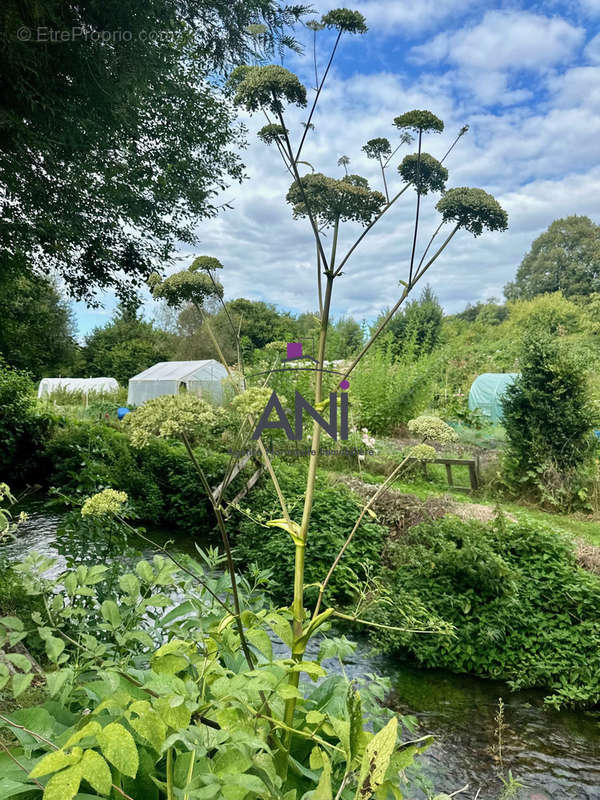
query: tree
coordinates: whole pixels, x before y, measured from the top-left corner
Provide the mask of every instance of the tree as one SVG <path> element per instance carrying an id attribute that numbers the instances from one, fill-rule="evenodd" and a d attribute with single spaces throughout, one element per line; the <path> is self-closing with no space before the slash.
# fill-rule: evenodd
<path id="1" fill-rule="evenodd" d="M 504 424 L 508 441 L 505 464 L 505 471 L 510 480 L 522 488 L 528 487 L 555 501 L 569 502 L 573 499 L 568 494 L 578 487 L 573 483 L 577 471 L 594 452 L 592 429 L 598 421 L 597 414 L 589 400 L 586 381 L 586 365 L 583 359 L 569 351 L 547 333 L 531 333 L 526 338 L 522 349 L 520 377 L 508 388 L 503 399 Z"/>
<path id="2" fill-rule="evenodd" d="M 0 271 L 48 273 L 56 267 L 72 296 L 90 299 L 97 290 L 114 288 L 124 296 L 149 276 L 151 260 L 168 260 L 178 241 L 194 242 L 197 218 L 216 214 L 215 194 L 228 183 L 242 178 L 242 166 L 236 153 L 241 131 L 219 85 L 219 75 L 255 52 L 257 44 L 267 53 L 275 46 L 295 45 L 285 31 L 305 10 L 300 6 L 284 6 L 274 0 L 254 0 L 232 3 L 225 0 L 158 0 L 150 3 L 137 0 L 85 0 L 77 3 L 60 0 L 44 0 L 34 3 L 6 0 L 0 13 L 0 72 L 3 78 L 0 106 L 0 183 L 4 200 L 0 214 Z M 262 24 L 260 37 L 256 35 L 255 24 Z"/>
<path id="3" fill-rule="evenodd" d="M 0 275 L 0 354 L 6 362 L 19 370 L 26 370 L 34 377 L 64 375 L 75 368 L 79 355 L 79 348 L 75 340 L 75 324 L 71 310 L 50 281 L 38 276 L 19 275 L 12 277 Z"/>
<path id="4" fill-rule="evenodd" d="M 600 291 L 600 225 L 595 224 L 586 216 L 573 215 L 568 217 L 555 220 L 544 233 L 537 237 L 518 268 L 515 281 L 507 284 L 505 290 L 506 299 L 530 299 L 536 295 L 560 291 L 567 297 L 574 295 L 587 295 Z"/>
<path id="5" fill-rule="evenodd" d="M 136 311 L 121 305 L 117 310 L 112 321 L 106 326 L 94 329 L 86 338 L 83 350 L 84 362 L 83 373 L 89 377 L 107 376 L 116 378 L 121 385 L 127 385 L 129 378 L 158 362 L 170 360 L 173 356 L 176 344 L 176 337 L 139 318 Z"/>
<path id="6" fill-rule="evenodd" d="M 418 300 L 408 302 L 402 311 L 396 314 L 390 322 L 389 329 L 393 336 L 393 350 L 398 355 L 408 349 L 417 356 L 426 353 L 430 353 L 439 343 L 443 318 L 443 310 L 435 294 L 428 284 L 423 290 Z"/>

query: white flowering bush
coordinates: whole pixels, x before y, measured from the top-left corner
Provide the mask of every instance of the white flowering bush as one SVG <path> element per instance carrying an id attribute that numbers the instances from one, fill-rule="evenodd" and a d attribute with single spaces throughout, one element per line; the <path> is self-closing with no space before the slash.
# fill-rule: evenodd
<path id="1" fill-rule="evenodd" d="M 173 396 L 162 396 L 148 401 L 123 419 L 126 423 L 132 445 L 137 448 L 147 447 L 153 438 L 181 438 L 185 436 L 190 439 L 196 439 L 201 436 L 211 434 L 219 418 L 215 410 L 208 402 L 193 394 L 181 394 Z"/>
<path id="2" fill-rule="evenodd" d="M 426 441 L 432 441 L 441 444 L 448 444 L 457 440 L 457 434 L 447 423 L 437 416 L 422 415 L 413 419 L 408 422 L 408 428 L 412 433 Z"/>
<path id="3" fill-rule="evenodd" d="M 432 446 L 425 444 L 420 444 L 413 446 L 409 452 L 408 456 L 422 462 L 434 462 L 437 456 L 436 450 Z"/>
<path id="4" fill-rule="evenodd" d="M 128 495 L 123 492 L 108 488 L 90 497 L 85 500 L 81 509 L 81 517 L 101 517 L 120 513 L 128 500 Z"/>

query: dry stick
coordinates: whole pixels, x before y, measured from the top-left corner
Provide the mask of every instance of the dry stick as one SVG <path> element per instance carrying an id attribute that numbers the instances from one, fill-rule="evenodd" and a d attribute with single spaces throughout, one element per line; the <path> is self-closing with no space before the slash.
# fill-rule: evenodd
<path id="1" fill-rule="evenodd" d="M 385 175 L 385 169 L 382 162 L 381 155 L 379 157 L 379 161 L 382 174 L 383 181 L 387 204 L 389 205 L 389 195 L 387 183 Z"/>
<path id="2" fill-rule="evenodd" d="M 364 506 L 350 533 L 336 556 L 323 582 L 321 583 L 318 597 L 313 614 L 313 619 L 318 615 L 324 594 L 326 588 L 334 571 L 339 563 L 351 542 L 364 516 L 378 498 L 387 488 L 401 469 L 406 464 L 410 457 L 408 455 L 392 472 L 376 492 Z"/>
<path id="3" fill-rule="evenodd" d="M 410 262 L 408 283 L 411 284 L 413 275 L 414 260 L 415 256 L 417 241 L 419 221 L 420 205 L 421 196 L 420 177 L 421 154 L 422 140 L 422 130 L 419 129 L 417 163 L 416 190 L 417 194 L 416 212 L 413 239 Z"/>
<path id="4" fill-rule="evenodd" d="M 312 117 L 316 108 L 320 94 L 326 79 L 334 57 L 337 48 L 342 34 L 342 29 L 340 29 L 333 48 L 326 68 L 321 81 L 319 85 L 311 108 L 304 132 L 294 159 L 292 152 L 290 152 L 293 162 L 296 163 L 300 156 L 305 139 L 311 123 Z"/>
<path id="5" fill-rule="evenodd" d="M 28 734 L 34 738 L 45 743 L 54 750 L 58 751 L 60 748 L 48 739 L 39 734 L 32 731 L 24 726 L 18 724 L 1 714 L 0 715 L 0 719 L 7 723 L 7 724 Z M 131 796 L 127 794 L 115 784 L 111 784 L 111 787 L 120 794 L 127 800 L 135 800 Z"/>
<path id="6" fill-rule="evenodd" d="M 347 379 L 356 366 L 377 339 L 414 286 L 427 270 L 439 256 L 459 229 L 460 225 L 456 225 L 445 241 L 417 275 L 413 277 L 413 281 L 410 285 L 406 285 L 402 294 L 399 300 L 386 316 L 375 333 L 363 348 L 359 354 L 353 361 L 344 374 L 343 379 Z"/>
<path id="7" fill-rule="evenodd" d="M 325 272 L 329 271 L 328 262 L 323 247 L 316 222 L 309 204 L 297 167 L 297 158 L 294 160 L 291 144 L 281 111 L 277 111 L 280 123 L 284 130 L 284 136 L 289 158 L 296 182 L 299 188 L 313 231 L 322 261 L 325 268 Z M 274 96 L 275 102 L 278 102 L 276 97 Z"/>
<path id="8" fill-rule="evenodd" d="M 216 518 L 226 555 L 227 564 L 231 582 L 234 613 L 240 641 L 249 669 L 254 669 L 254 660 L 248 646 L 241 618 L 241 610 L 234 565 L 229 540 L 220 507 L 213 500 L 211 490 L 203 470 L 196 457 L 186 434 L 182 432 L 182 439 L 189 456 L 209 498 Z"/>
<path id="9" fill-rule="evenodd" d="M 26 773 L 29 774 L 29 770 L 12 754 L 7 746 L 0 740 L 0 747 L 17 766 Z M 40 789 L 44 790 L 45 787 L 35 779 L 31 779 Z"/>

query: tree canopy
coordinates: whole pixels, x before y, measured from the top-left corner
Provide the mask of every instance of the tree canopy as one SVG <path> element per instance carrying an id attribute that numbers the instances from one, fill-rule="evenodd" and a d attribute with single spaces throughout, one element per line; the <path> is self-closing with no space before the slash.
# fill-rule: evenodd
<path id="1" fill-rule="evenodd" d="M 530 299 L 536 295 L 561 291 L 564 296 L 587 295 L 600 291 L 600 225 L 596 224 L 586 216 L 573 215 L 568 217 L 555 220 L 544 233 L 537 237 L 518 268 L 515 281 L 507 284 L 505 288 L 505 294 L 508 300 L 523 299 Z"/>
<path id="2" fill-rule="evenodd" d="M 265 52 L 294 43 L 286 31 L 306 10 L 300 5 L 283 5 L 275 0 L 252 0 L 242 3 L 225 0 L 118 0 L 83 0 L 77 3 L 53 0 L 30 3 L 6 0 L 0 13 L 0 71 L 3 81 L 0 103 L 0 183 L 3 199 L 0 215 L 0 271 L 49 273 L 57 269 L 71 295 L 90 300 L 98 290 L 115 289 L 124 297 L 149 276 L 152 261 L 166 262 L 178 241 L 194 242 L 196 220 L 216 213 L 215 192 L 242 177 L 242 166 L 235 150 L 242 134 L 221 89 L 220 74 L 251 56 L 258 42 Z M 255 25 L 262 25 L 260 38 L 252 34 Z"/>

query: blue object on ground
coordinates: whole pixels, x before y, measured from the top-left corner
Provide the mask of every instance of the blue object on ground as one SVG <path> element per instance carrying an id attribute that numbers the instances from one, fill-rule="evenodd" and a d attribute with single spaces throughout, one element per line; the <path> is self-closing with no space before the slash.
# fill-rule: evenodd
<path id="1" fill-rule="evenodd" d="M 129 408 L 125 407 L 119 407 L 117 410 L 117 416 L 119 420 L 121 420 L 129 413 L 131 413 Z"/>
<path id="2" fill-rule="evenodd" d="M 594 435 L 595 433 L 596 437 L 600 439 L 600 430 L 594 430 Z"/>

